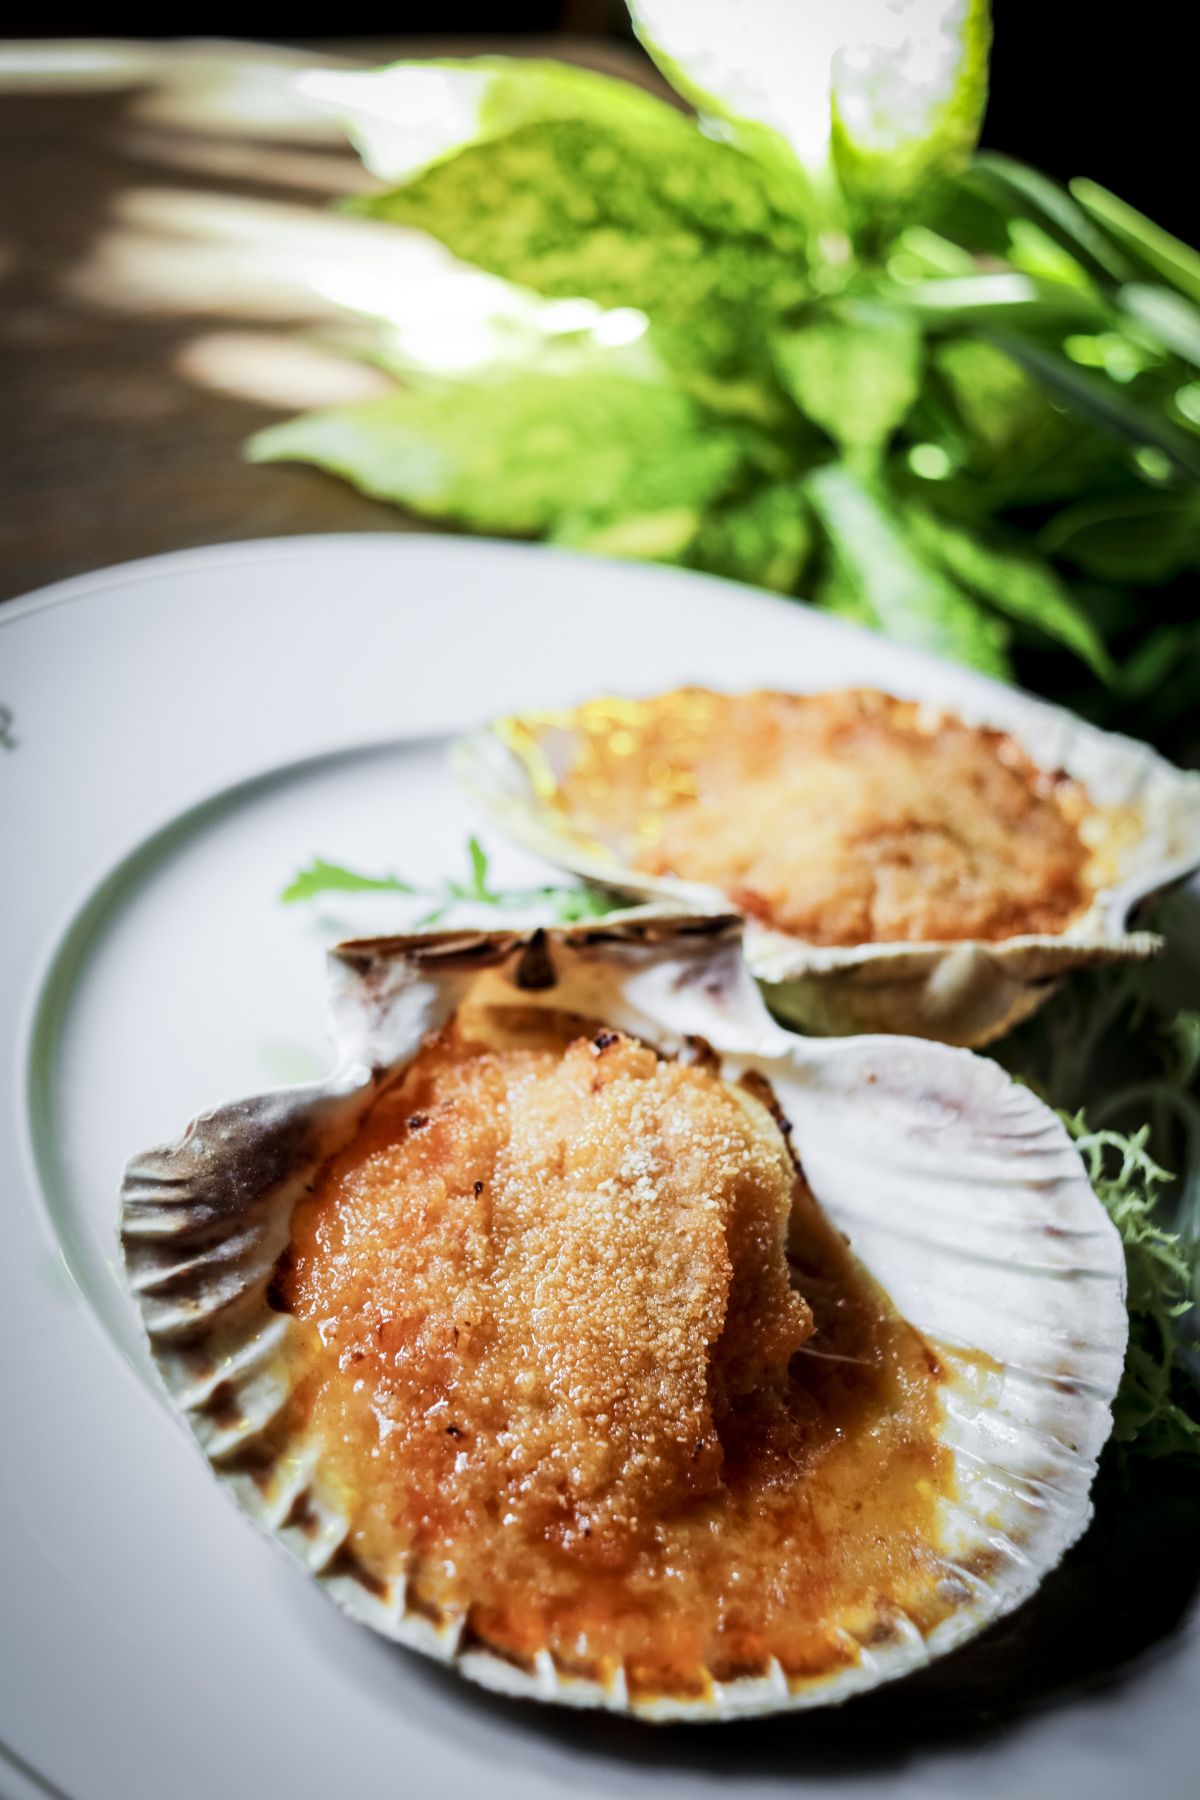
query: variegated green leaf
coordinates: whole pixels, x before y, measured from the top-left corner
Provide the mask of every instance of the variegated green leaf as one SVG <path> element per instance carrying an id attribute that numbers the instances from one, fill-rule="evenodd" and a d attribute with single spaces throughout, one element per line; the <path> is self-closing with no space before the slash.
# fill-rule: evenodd
<path id="1" fill-rule="evenodd" d="M 915 401 L 921 383 L 922 339 L 917 322 L 908 313 L 860 302 L 846 303 L 837 308 L 811 312 L 797 323 L 777 329 L 771 341 L 781 380 L 805 415 L 853 455 L 875 456 L 882 448 Z"/>
<path id="2" fill-rule="evenodd" d="M 413 389 L 345 409 L 314 413 L 262 432 L 248 446 L 252 461 L 296 460 L 314 463 L 346 478 L 363 491 L 432 517 L 454 520 L 478 530 L 527 535 L 551 532 L 563 521 L 581 516 L 611 522 L 684 510 L 696 514 L 732 488 L 766 451 L 754 433 L 714 420 L 671 386 L 620 379 L 604 374 L 561 376 L 526 373 L 493 381 Z"/>
<path id="3" fill-rule="evenodd" d="M 763 171 L 739 152 L 694 133 L 668 156 L 649 153 L 643 143 L 577 120 L 549 120 L 529 125 L 434 165 L 407 185 L 357 203 L 369 215 L 433 234 L 458 256 L 522 286 L 556 297 L 586 296 L 604 306 L 636 308 L 666 325 L 685 326 L 716 362 L 736 362 L 755 329 L 753 321 L 793 305 L 807 294 L 801 227 L 777 208 Z"/>
<path id="4" fill-rule="evenodd" d="M 1004 626 L 936 567 L 926 562 L 906 537 L 903 526 L 875 486 L 832 463 L 812 473 L 806 481 L 806 491 L 826 535 L 836 565 L 838 591 L 857 599 L 879 628 L 896 640 L 1003 677 L 1010 674 Z"/>

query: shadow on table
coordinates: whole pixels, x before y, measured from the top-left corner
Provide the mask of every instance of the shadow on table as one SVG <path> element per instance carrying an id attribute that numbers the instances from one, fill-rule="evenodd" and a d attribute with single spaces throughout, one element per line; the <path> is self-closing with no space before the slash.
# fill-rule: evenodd
<path id="1" fill-rule="evenodd" d="M 1096 1517 L 1087 1534 L 1031 1600 L 972 1644 L 917 1675 L 832 1710 L 807 1714 L 802 1721 L 804 1775 L 833 1778 L 887 1770 L 926 1749 L 984 1744 L 1003 1735 L 1008 1725 L 1071 1694 L 1117 1685 L 1137 1665 L 1168 1648 L 1200 1587 L 1200 1480 L 1182 1464 L 1140 1465 L 1127 1485 L 1114 1465 L 1105 1469 L 1096 1490 Z M 457 1676 L 429 1667 L 428 1680 L 514 1732 L 534 1733 L 545 1742 L 634 1768 L 693 1768 L 763 1778 L 796 1772 L 800 1722 L 794 1715 L 711 1726 L 656 1727 L 593 1713 L 571 1713 L 466 1690 Z"/>

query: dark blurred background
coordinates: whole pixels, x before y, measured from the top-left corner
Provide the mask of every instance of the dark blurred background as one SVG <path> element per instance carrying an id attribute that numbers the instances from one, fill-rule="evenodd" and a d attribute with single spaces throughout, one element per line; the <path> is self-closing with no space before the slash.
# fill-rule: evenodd
<path id="1" fill-rule="evenodd" d="M 1145 0 L 1137 6 L 1080 7 L 1050 0 L 994 0 L 995 37 L 991 102 L 982 141 L 1064 178 L 1083 173 L 1111 188 L 1189 241 L 1196 236 L 1192 170 L 1197 96 L 1194 11 L 1177 0 Z M 437 32 L 440 51 L 447 34 L 504 37 L 565 32 L 617 38 L 632 37 L 623 0 L 442 0 L 437 6 L 373 5 L 367 0 L 343 0 L 329 12 L 329 40 L 349 49 L 355 40 L 385 40 Z M 147 32 L 144 6 L 57 4 L 52 0 L 22 24 L 7 20 L 2 30 L 12 36 L 221 36 L 299 42 L 297 9 L 263 0 L 170 9 L 168 32 Z M 838 4 L 838 0 L 797 0 L 797 4 Z"/>

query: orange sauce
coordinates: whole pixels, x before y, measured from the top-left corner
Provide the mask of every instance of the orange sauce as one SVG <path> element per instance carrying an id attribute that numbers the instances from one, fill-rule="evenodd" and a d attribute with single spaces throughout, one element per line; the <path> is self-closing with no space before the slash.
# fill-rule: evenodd
<path id="1" fill-rule="evenodd" d="M 294 1217 L 292 1245 L 277 1274 L 275 1300 L 308 1324 L 303 1408 L 354 1507 L 349 1553 L 376 1578 L 407 1578 L 408 1602 L 437 1620 L 467 1608 L 467 1634 L 521 1664 L 548 1647 L 562 1671 L 594 1675 L 619 1660 L 633 1691 L 687 1693 L 702 1677 L 731 1678 L 776 1657 L 796 1680 L 847 1663 L 903 1609 L 925 1631 L 954 1604 L 940 1596 L 936 1506 L 951 1484 L 949 1453 L 937 1443 L 939 1364 L 820 1214 L 766 1105 L 702 1067 L 685 1068 L 618 1034 L 544 1019 L 516 1034 L 465 1021 L 427 1042 L 399 1085 L 382 1095 L 351 1144 L 329 1163 Z"/>

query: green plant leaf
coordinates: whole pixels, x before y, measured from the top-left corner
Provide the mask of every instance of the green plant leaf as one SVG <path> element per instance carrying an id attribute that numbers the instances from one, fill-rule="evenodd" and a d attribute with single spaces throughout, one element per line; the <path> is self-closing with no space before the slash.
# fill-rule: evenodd
<path id="1" fill-rule="evenodd" d="M 1200 368 L 1200 310 L 1186 299 L 1166 288 L 1131 282 L 1119 289 L 1118 300 L 1121 308 L 1170 352 Z"/>
<path id="2" fill-rule="evenodd" d="M 918 395 L 921 377 L 922 343 L 919 327 L 910 314 L 861 302 L 842 302 L 837 308 L 811 312 L 797 323 L 777 328 L 771 342 L 780 379 L 807 417 L 850 452 L 877 455 L 902 420 Z"/>
<path id="3" fill-rule="evenodd" d="M 569 514 L 555 526 L 552 536 L 554 542 L 598 554 L 621 558 L 678 562 L 683 560 L 700 527 L 702 515 L 696 507 L 680 506 L 650 513 L 636 512 L 614 519 L 604 516 L 598 518 L 583 514 Z"/>
<path id="4" fill-rule="evenodd" d="M 1161 450 L 1179 469 L 1200 478 L 1200 449 L 1187 435 L 1119 390 L 1111 380 L 1088 374 L 1060 354 L 1037 343 L 997 332 L 991 341 L 1025 367 L 1076 412 L 1104 430 L 1139 446 L 1148 446 Z"/>
<path id="5" fill-rule="evenodd" d="M 881 493 L 841 465 L 829 464 L 811 473 L 804 486 L 829 541 L 842 593 L 855 593 L 882 631 L 899 641 L 964 663 L 1001 677 L 1009 676 L 1005 628 L 967 593 L 919 555 Z"/>
<path id="6" fill-rule="evenodd" d="M 718 0 L 629 0 L 629 11 L 637 37 L 676 91 L 698 110 L 710 135 L 734 143 L 777 176 L 813 220 L 820 218 L 828 202 L 830 112 L 827 61 L 834 44 L 815 51 L 810 41 L 807 55 L 795 55 L 799 14 L 773 0 L 751 8 L 722 6 Z"/>
<path id="7" fill-rule="evenodd" d="M 1076 653 L 1106 685 L 1115 683 L 1118 671 L 1090 617 L 1047 563 L 1029 552 L 998 548 L 971 532 L 944 521 L 925 509 L 909 506 L 903 515 L 911 538 L 921 552 L 962 586 L 1017 622 L 1028 625 Z"/>
<path id="8" fill-rule="evenodd" d="M 1051 424 L 1058 435 L 1062 429 L 1062 414 L 1052 408 L 1043 389 L 1023 367 L 984 338 L 965 336 L 952 338 L 937 345 L 932 356 L 935 369 L 948 388 L 957 413 L 968 432 L 973 444 L 984 452 L 987 464 L 1001 464 L 1033 435 L 1042 433 Z"/>
<path id="9" fill-rule="evenodd" d="M 1041 280 L 1012 270 L 915 282 L 894 287 L 890 296 L 917 313 L 928 330 L 934 331 L 999 324 L 1024 330 L 1068 328 L 1073 324 L 1083 329 L 1106 321 L 1112 315 L 1099 298 L 1070 284 Z"/>
<path id="10" fill-rule="evenodd" d="M 953 0 L 942 4 L 891 8 L 905 33 L 897 42 L 891 35 L 866 46 L 848 41 L 835 58 L 832 89 L 832 155 L 853 220 L 874 228 L 893 231 L 923 207 L 936 181 L 965 168 L 978 138 L 987 101 L 991 21 L 988 0 Z"/>
<path id="11" fill-rule="evenodd" d="M 1121 724 L 1131 732 L 1152 739 L 1176 733 L 1182 758 L 1192 764 L 1200 752 L 1197 722 L 1200 717 L 1200 585 L 1193 580 L 1184 597 L 1188 622 L 1164 624 L 1150 629 L 1136 644 L 1125 661 L 1123 687 L 1131 702 Z"/>
<path id="12" fill-rule="evenodd" d="M 640 39 L 675 87 L 719 130 L 771 166 L 794 173 L 801 201 L 825 227 L 838 223 L 843 195 L 858 218 L 873 218 L 929 186 L 932 176 L 964 161 L 977 135 L 986 94 L 989 10 L 984 0 L 925 0 L 919 5 L 867 0 L 853 8 L 796 4 L 796 0 L 760 0 L 753 6 L 730 6 L 726 0 L 631 0 L 630 10 Z"/>
<path id="13" fill-rule="evenodd" d="M 663 325 L 683 325 L 716 363 L 739 360 L 758 319 L 798 303 L 807 293 L 802 227 L 775 204 L 766 174 L 747 157 L 694 131 L 667 155 L 635 133 L 614 132 L 583 121 L 561 119 L 531 124 L 430 167 L 408 185 L 355 202 L 355 210 L 434 235 L 456 255 L 512 282 L 553 297 L 587 297 L 603 306 L 636 308 Z"/>
<path id="14" fill-rule="evenodd" d="M 407 390 L 350 408 L 311 414 L 260 433 L 247 447 L 253 461 L 300 460 L 332 470 L 374 497 L 395 501 L 427 516 L 450 519 L 483 531 L 535 536 L 581 515 L 596 523 L 684 508 L 698 515 L 771 451 L 768 443 L 742 424 L 714 420 L 674 387 L 591 374 L 573 376 L 526 373 L 490 382 Z"/>
<path id="15" fill-rule="evenodd" d="M 1125 690 L 1137 699 L 1156 695 L 1176 668 L 1185 662 L 1197 636 L 1195 628 L 1177 624 L 1159 626 L 1145 636 L 1126 660 L 1123 673 Z M 1196 680 L 1200 686 L 1200 669 Z"/>
<path id="16" fill-rule="evenodd" d="M 811 517 L 798 479 L 765 486 L 746 496 L 705 514 L 683 560 L 692 568 L 789 594 L 794 594 L 815 546 Z"/>
<path id="17" fill-rule="evenodd" d="M 372 891 L 411 894 L 416 891 L 408 884 L 392 875 L 377 877 L 366 876 L 318 857 L 308 867 L 297 874 L 280 895 L 281 900 L 287 903 L 307 901 L 329 892 L 357 892 Z"/>
<path id="18" fill-rule="evenodd" d="M 828 557 L 822 567 L 812 596 L 815 604 L 834 615 L 863 628 L 878 630 L 878 620 L 867 601 L 862 590 L 835 557 Z"/>
<path id="19" fill-rule="evenodd" d="M 696 135 L 693 123 L 675 107 L 631 82 L 549 59 L 487 56 L 476 58 L 403 61 L 372 71 L 322 70 L 300 77 L 300 91 L 336 113 L 369 170 L 388 182 L 403 182 L 470 145 L 490 142 L 524 126 L 548 120 L 579 120 L 660 139 L 664 155 L 677 151 Z"/>
<path id="20" fill-rule="evenodd" d="M 745 495 L 706 510 L 680 507 L 656 513 L 634 513 L 616 520 L 598 519 L 577 515 L 566 518 L 553 532 L 553 541 L 604 555 L 663 561 L 792 594 L 814 546 L 811 520 L 798 480 L 764 485 Z"/>
<path id="21" fill-rule="evenodd" d="M 1200 304 L 1200 253 L 1172 235 L 1125 202 L 1095 182 L 1080 178 L 1069 183 L 1071 195 L 1088 214 L 1099 222 L 1129 256 L 1147 273 L 1166 282 L 1191 301 Z"/>
<path id="22" fill-rule="evenodd" d="M 1193 490 L 1182 492 L 1135 493 L 1106 500 L 1080 502 L 1059 512 L 1039 534 L 1042 547 L 1101 579 L 1130 584 L 1163 582 L 1184 568 L 1200 564 L 1200 496 Z"/>
<path id="23" fill-rule="evenodd" d="M 1010 219 L 1015 214 L 1033 222 L 1096 280 L 1102 283 L 1125 280 L 1132 272 L 1125 257 L 1067 190 L 1035 169 L 995 152 L 982 152 L 975 158 L 965 182 L 991 192 Z"/>

